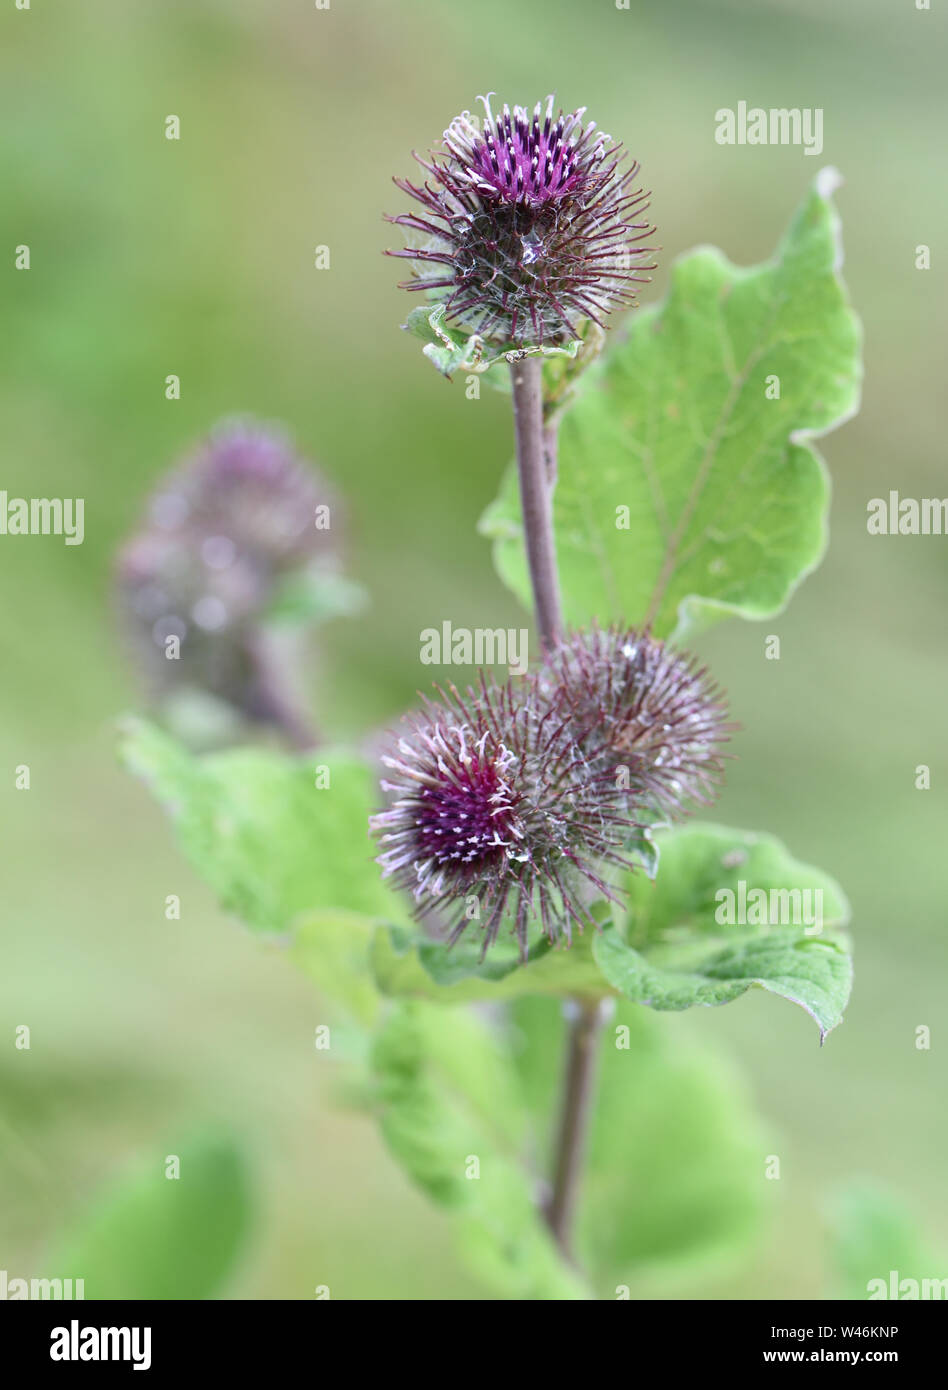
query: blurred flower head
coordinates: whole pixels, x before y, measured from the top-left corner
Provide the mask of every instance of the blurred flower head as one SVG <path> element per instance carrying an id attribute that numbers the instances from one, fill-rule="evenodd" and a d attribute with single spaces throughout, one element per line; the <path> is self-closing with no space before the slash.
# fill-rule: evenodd
<path id="1" fill-rule="evenodd" d="M 274 716 L 273 695 L 261 663 L 261 629 L 284 582 L 294 574 L 337 569 L 336 508 L 326 483 L 276 431 L 243 421 L 220 426 L 187 462 L 168 476 L 152 493 L 143 525 L 123 546 L 117 561 L 116 588 L 122 623 L 144 675 L 156 694 L 186 687 L 219 697 L 251 719 L 267 720 Z"/>
<path id="2" fill-rule="evenodd" d="M 636 283 L 647 279 L 649 249 L 641 244 L 655 230 L 642 218 L 649 195 L 633 188 L 638 163 L 623 167 L 623 150 L 591 122 L 584 124 L 585 108 L 554 114 L 553 96 L 530 112 L 519 105 L 495 115 L 486 97 L 481 121 L 464 111 L 446 129 L 441 150 L 426 159 L 415 156 L 430 178 L 419 184 L 396 178 L 396 185 L 421 204 L 422 211 L 387 219 L 411 231 L 415 245 L 388 253 L 413 261 L 412 278 L 402 286 L 444 300 L 448 318 L 490 340 L 516 345 L 559 344 L 580 337 L 584 319 L 599 324 L 616 307 L 633 303 Z"/>

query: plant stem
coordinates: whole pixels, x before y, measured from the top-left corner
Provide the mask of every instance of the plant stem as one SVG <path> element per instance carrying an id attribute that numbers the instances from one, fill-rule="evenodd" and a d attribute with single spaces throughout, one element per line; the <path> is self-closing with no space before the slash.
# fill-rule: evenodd
<path id="1" fill-rule="evenodd" d="M 558 1246 L 566 1258 L 572 1258 L 572 1232 L 594 1090 L 599 1039 L 606 1015 L 603 1000 L 571 1000 L 571 1008 L 575 1011 L 570 1024 L 567 1060 L 552 1194 L 547 1211 L 547 1219 Z"/>
<path id="2" fill-rule="evenodd" d="M 511 366 L 519 483 L 524 533 L 538 630 L 545 650 L 552 651 L 562 639 L 562 621 L 552 515 L 552 495 L 556 480 L 557 426 L 544 421 L 541 358 L 523 358 Z M 571 1002 L 572 1012 L 553 1187 L 546 1215 L 556 1243 L 566 1258 L 571 1258 L 572 1233 L 595 1081 L 598 1041 L 605 1013 L 601 1000 L 578 999 Z"/>
<path id="3" fill-rule="evenodd" d="M 552 495 L 557 479 L 558 443 L 558 433 L 559 425 L 557 419 L 550 423 L 545 423 L 543 433 L 545 457 L 548 485 Z"/>
<path id="4" fill-rule="evenodd" d="M 517 458 L 524 533 L 538 629 L 543 647 L 550 651 L 559 643 L 562 633 L 562 623 L 552 519 L 552 492 L 548 459 L 550 441 L 544 430 L 542 386 L 542 358 L 526 357 L 511 365 Z"/>

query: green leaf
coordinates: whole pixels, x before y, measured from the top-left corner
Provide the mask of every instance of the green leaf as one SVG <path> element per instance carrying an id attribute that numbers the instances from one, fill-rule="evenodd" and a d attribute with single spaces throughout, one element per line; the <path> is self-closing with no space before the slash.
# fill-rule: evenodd
<path id="1" fill-rule="evenodd" d="M 450 379 L 456 372 L 487 374 L 486 379 L 493 385 L 509 390 L 509 380 L 506 374 L 489 371 L 492 367 L 513 362 L 528 356 L 540 356 L 544 358 L 577 358 L 581 345 L 579 339 L 560 347 L 540 345 L 520 347 L 512 343 L 497 345 L 474 333 L 469 334 L 456 327 L 447 327 L 445 304 L 423 305 L 411 311 L 403 328 L 424 342 L 423 353 L 443 375 Z"/>
<path id="2" fill-rule="evenodd" d="M 821 903 L 821 924 L 824 929 L 845 926 L 850 916 L 849 904 L 839 885 L 827 874 L 794 858 L 777 837 L 760 832 L 749 832 L 709 823 L 694 822 L 674 829 L 656 832 L 656 842 L 663 860 L 654 885 L 633 874 L 624 881 L 628 909 L 624 924 L 630 944 L 640 948 L 690 936 L 720 936 L 722 929 L 716 914 L 724 916 L 731 901 L 739 909 L 743 882 L 745 899 L 754 890 L 809 890 L 809 899 L 799 898 L 799 915 L 802 920 L 808 902 L 811 909 Z M 733 936 L 734 924 L 726 924 L 726 935 Z M 744 905 L 749 915 L 751 903 L 747 901 Z"/>
<path id="3" fill-rule="evenodd" d="M 64 1277 L 83 1278 L 85 1299 L 147 1300 L 206 1299 L 216 1296 L 234 1265 L 250 1226 L 252 1206 L 248 1165 L 242 1150 L 233 1139 L 208 1137 L 179 1148 L 180 1177 L 166 1178 L 166 1156 L 155 1153 L 147 1167 L 121 1178 L 113 1189 L 102 1194 L 61 1239 L 58 1250 L 43 1265 Z"/>
<path id="4" fill-rule="evenodd" d="M 756 986 L 800 1004 L 818 1023 L 822 1037 L 840 1022 L 851 988 L 852 971 L 847 938 L 832 929 L 848 921 L 848 904 L 838 885 L 827 875 L 795 860 L 775 838 L 713 826 L 694 825 L 658 835 L 663 865 L 654 886 L 630 876 L 628 912 L 593 941 L 593 953 L 608 983 L 628 998 L 663 1011 L 729 1002 Z"/>
<path id="5" fill-rule="evenodd" d="M 416 937 L 401 929 L 384 927 L 377 931 L 372 950 L 372 964 L 378 989 L 386 995 L 416 997 L 447 1004 L 489 1000 L 510 1000 L 525 994 L 582 994 L 594 997 L 611 993 L 592 955 L 592 931 L 574 937 L 573 945 L 552 947 L 543 939 L 531 948 L 529 962 L 521 964 L 516 948 L 503 941 L 496 944 L 481 963 L 479 940 L 461 941 L 452 948 Z"/>
<path id="6" fill-rule="evenodd" d="M 836 1296 L 845 1299 L 867 1299 L 873 1294 L 883 1297 L 906 1295 L 922 1296 L 924 1281 L 933 1281 L 937 1298 L 948 1297 L 940 1285 L 948 1269 L 945 1259 L 935 1257 L 917 1222 L 903 1204 L 887 1191 L 864 1180 L 852 1183 L 835 1193 L 830 1203 L 830 1249 Z M 903 1280 L 914 1280 L 919 1287 L 914 1292 L 909 1284 L 899 1288 Z"/>
<path id="7" fill-rule="evenodd" d="M 306 916 L 321 911 L 341 911 L 400 921 L 404 911 L 399 899 L 382 884 L 367 837 L 367 819 L 377 795 L 371 770 L 359 756 L 343 751 L 326 751 L 300 758 L 261 748 L 240 748 L 196 758 L 154 725 L 135 720 L 129 725 L 122 752 L 128 767 L 146 781 L 168 811 L 188 859 L 218 895 L 223 906 L 262 933 L 288 932 Z"/>
<path id="8" fill-rule="evenodd" d="M 463 1011 L 438 1009 L 415 1000 L 396 1005 L 377 1040 L 374 1056 L 380 1126 L 390 1150 L 414 1182 L 458 1219 L 464 1251 L 482 1276 L 509 1297 L 521 1299 L 574 1299 L 588 1296 L 582 1282 L 561 1261 L 536 1206 L 532 1184 L 522 1164 L 524 1118 L 511 1061 L 486 1023 Z"/>
<path id="9" fill-rule="evenodd" d="M 591 621 L 652 622 L 655 634 L 683 636 L 729 613 L 759 619 L 779 613 L 802 578 L 818 564 L 826 546 L 829 489 L 824 465 L 808 441 L 828 431 L 856 412 L 860 379 L 860 332 L 838 274 L 841 257 L 838 224 L 824 170 L 772 262 L 748 270 L 733 266 L 714 248 L 700 248 L 676 263 L 665 303 L 636 315 L 628 335 L 587 373 L 561 428 L 559 474 L 555 497 L 556 540 L 566 619 L 578 627 Z M 492 539 L 498 572 L 526 604 L 529 591 L 515 470 L 481 521 L 481 532 Z M 779 400 L 764 394 L 777 378 Z"/>

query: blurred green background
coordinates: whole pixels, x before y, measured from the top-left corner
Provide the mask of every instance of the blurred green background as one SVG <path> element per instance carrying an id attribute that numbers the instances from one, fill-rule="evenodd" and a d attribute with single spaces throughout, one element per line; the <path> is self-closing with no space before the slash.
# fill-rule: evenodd
<path id="1" fill-rule="evenodd" d="M 863 413 L 823 444 L 835 484 L 830 555 L 779 620 L 721 627 L 701 642 L 744 728 L 716 820 L 780 834 L 794 854 L 834 872 L 853 900 L 858 984 L 846 1023 L 821 1050 L 804 1014 L 763 995 L 661 1024 L 730 1050 L 746 1072 L 783 1176 L 769 1185 L 770 1230 L 748 1262 L 683 1281 L 681 1296 L 819 1296 L 827 1288 L 825 1201 L 839 1184 L 868 1177 L 909 1203 L 935 1243 L 948 1248 L 944 1024 L 947 540 L 866 535 L 866 500 L 894 489 L 914 498 L 944 494 L 944 181 L 945 7 L 918 12 L 911 0 L 736 0 L 732 3 L 584 0 L 458 2 L 257 0 L 34 0 L 29 12 L 6 5 L 0 24 L 2 333 L 0 485 L 12 495 L 85 497 L 85 544 L 70 548 L 54 537 L 0 538 L 4 606 L 0 730 L 2 884 L 0 1266 L 37 1275 L 65 1223 L 144 1154 L 168 1152 L 211 1123 L 248 1135 L 260 1193 L 254 1237 L 226 1293 L 246 1297 L 307 1297 L 323 1283 L 338 1297 L 471 1297 L 482 1292 L 456 1260 L 447 1222 L 408 1187 L 365 1118 L 336 1110 L 312 1035 L 322 1011 L 307 982 L 223 916 L 177 852 L 162 813 L 114 761 L 114 719 L 140 700 L 110 616 L 110 560 L 159 475 L 221 416 L 237 411 L 282 421 L 349 499 L 349 567 L 373 599 L 363 617 L 331 626 L 312 695 L 324 726 L 344 736 L 392 721 L 432 674 L 417 664 L 419 630 L 430 625 L 521 625 L 474 528 L 511 452 L 506 402 L 488 392 L 476 403 L 438 377 L 398 326 L 410 305 L 380 248 L 399 242 L 380 214 L 405 207 L 390 181 L 481 91 L 529 104 L 553 89 L 564 107 L 582 106 L 641 160 L 663 251 L 646 303 L 661 297 L 673 257 L 697 242 L 716 242 L 739 264 L 766 259 L 820 165 L 839 166 L 848 286 L 867 330 Z M 817 160 L 797 149 L 716 146 L 714 111 L 747 103 L 824 108 L 824 152 Z M 913 268 L 918 243 L 934 244 L 931 271 Z M 13 247 L 30 244 L 31 271 L 13 270 Z M 166 894 L 181 894 L 181 922 L 164 920 Z M 13 768 L 30 764 L 32 789 L 14 791 Z M 781 635 L 782 660 L 764 660 L 764 637 Z M 31 1050 L 14 1051 L 13 1028 L 31 1026 Z M 932 766 L 932 790 L 914 790 L 918 763 Z M 315 245 L 330 246 L 331 270 L 313 269 Z M 167 374 L 181 376 L 181 401 L 164 399 Z M 164 139 L 164 118 L 180 116 L 181 141 Z M 918 1025 L 932 1027 L 931 1051 L 915 1050 Z"/>

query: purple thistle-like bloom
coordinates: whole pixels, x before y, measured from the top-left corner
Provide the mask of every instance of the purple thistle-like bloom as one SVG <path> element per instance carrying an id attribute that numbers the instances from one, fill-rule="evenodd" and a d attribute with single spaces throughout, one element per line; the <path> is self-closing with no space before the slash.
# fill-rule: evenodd
<path id="1" fill-rule="evenodd" d="M 554 115 L 553 96 L 530 112 L 518 105 L 495 116 L 488 98 L 481 98 L 486 112 L 480 124 L 468 111 L 454 119 L 444 135 L 443 149 L 428 160 L 414 156 L 431 177 L 419 185 L 397 178 L 394 183 L 423 206 L 423 214 L 405 214 L 387 219 L 420 236 L 417 245 L 387 253 L 413 261 L 413 277 L 401 286 L 444 300 L 448 318 L 488 339 L 513 345 L 558 344 L 580 337 L 584 319 L 600 324 L 613 309 L 634 302 L 636 284 L 647 281 L 649 248 L 640 245 L 655 229 L 639 218 L 647 207 L 648 194 L 633 188 L 638 163 L 622 168 L 623 150 L 591 122 L 583 125 L 584 109 Z"/>
<path id="2" fill-rule="evenodd" d="M 409 728 L 384 761 L 393 775 L 381 784 L 393 800 L 371 823 L 384 848 L 379 860 L 386 875 L 415 895 L 418 917 L 441 909 L 452 925 L 452 943 L 472 921 L 482 929 L 485 952 L 507 920 L 525 954 L 531 922 L 537 922 L 552 941 L 592 922 L 589 906 L 598 897 L 617 901 L 616 876 L 637 867 L 630 853 L 648 828 L 682 818 L 695 804 L 708 804 L 716 797 L 723 769 L 722 748 L 731 729 L 722 693 L 694 661 L 643 632 L 596 628 L 570 635 L 533 675 L 496 686 L 486 681 L 462 698 L 455 689 L 409 720 Z"/>
<path id="3" fill-rule="evenodd" d="M 724 695 L 692 657 L 665 645 L 646 632 L 616 627 L 605 630 L 597 627 L 570 635 L 540 672 L 540 681 L 550 701 L 570 720 L 575 738 L 594 767 L 611 769 L 613 776 L 625 768 L 630 795 L 652 811 L 653 820 L 678 819 L 694 805 L 709 805 L 716 799 L 723 773 L 722 748 L 732 730 Z"/>
<path id="4" fill-rule="evenodd" d="M 268 676 L 271 642 L 261 628 L 281 582 L 293 573 L 337 570 L 335 530 L 327 523 L 336 517 L 327 485 L 274 430 L 243 422 L 229 422 L 215 430 L 194 456 L 161 483 L 150 498 L 146 522 L 123 547 L 117 561 L 117 597 L 122 622 L 147 681 L 158 695 L 186 688 L 215 695 L 255 721 L 285 723 L 289 714 Z M 288 664 L 296 659 L 290 635 L 280 648 Z M 177 658 L 168 659 L 170 639 L 178 639 Z"/>
<path id="5" fill-rule="evenodd" d="M 496 687 L 483 678 L 481 687 L 462 696 L 453 688 L 437 703 L 426 700 L 424 713 L 411 718 L 409 730 L 383 760 L 391 774 L 381 785 L 392 797 L 389 807 L 370 822 L 384 849 L 379 859 L 385 875 L 414 894 L 419 918 L 440 909 L 453 926 L 450 941 L 456 940 L 472 920 L 482 929 L 485 952 L 507 917 L 525 954 L 530 923 L 537 920 L 549 939 L 571 938 L 572 926 L 589 923 L 588 899 L 616 896 L 603 875 L 610 868 L 630 868 L 622 849 L 636 823 L 630 819 L 611 772 L 592 769 L 560 716 L 538 700 L 534 681 L 521 678 Z"/>

